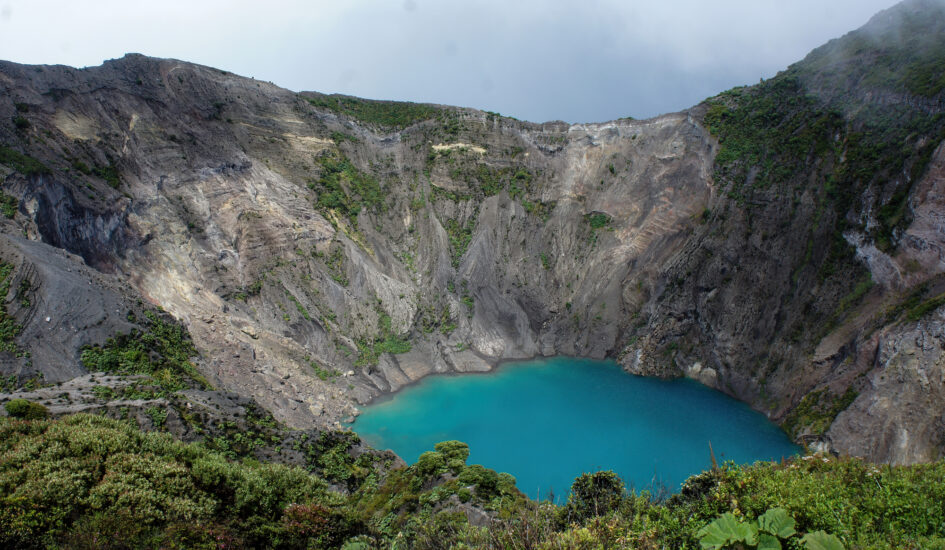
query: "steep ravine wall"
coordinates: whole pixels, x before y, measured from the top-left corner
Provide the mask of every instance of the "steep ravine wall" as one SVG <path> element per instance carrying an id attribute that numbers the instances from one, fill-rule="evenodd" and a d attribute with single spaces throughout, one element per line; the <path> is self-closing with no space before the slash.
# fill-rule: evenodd
<path id="1" fill-rule="evenodd" d="M 167 310 L 187 326 L 202 356 L 200 367 L 222 388 L 251 396 L 291 426 L 331 425 L 355 413 L 358 405 L 432 373 L 485 371 L 503 360 L 557 354 L 617 358 L 632 372 L 665 376 L 689 375 L 744 400 L 778 420 L 787 419 L 811 391 L 832 383 L 841 394 L 855 380 L 860 393 L 827 434 L 810 440 L 880 460 L 921 461 L 941 454 L 941 432 L 934 421 L 904 444 L 879 438 L 858 439 L 882 421 L 897 429 L 940 394 L 941 377 L 927 390 L 906 381 L 917 395 L 901 418 L 867 404 L 895 389 L 865 384 L 880 366 L 847 359 L 877 337 L 842 323 L 841 351 L 812 361 L 813 336 L 791 344 L 787 336 L 812 301 L 831 309 L 856 282 L 839 278 L 816 287 L 798 285 L 794 261 L 804 256 L 815 208 L 814 196 L 801 195 L 788 216 L 784 198 L 773 190 L 749 219 L 737 203 L 716 192 L 713 175 L 718 143 L 702 124 L 705 106 L 648 120 L 579 125 L 525 123 L 479 111 L 441 107 L 401 128 L 355 119 L 273 85 L 182 62 L 133 55 L 85 70 L 0 63 L 0 120 L 28 119 L 27 129 L 2 125 L 0 137 L 43 162 L 50 172 L 40 175 L 7 174 L 4 189 L 20 198 L 19 214 L 4 227 L 80 255 L 86 263 L 132 285 L 146 300 Z M 935 210 L 913 222 L 916 233 L 927 236 Z M 332 203 L 330 181 L 340 181 L 347 198 Z M 940 364 L 933 349 L 913 370 Z M 893 338 L 915 324 L 882 329 Z M 941 328 L 930 328 L 929 337 L 941 339 Z"/>
<path id="2" fill-rule="evenodd" d="M 205 358 L 205 367 L 229 389 L 248 392 L 289 423 L 333 422 L 354 412 L 354 406 L 432 372 L 488 370 L 500 360 L 560 353 L 601 357 L 615 354 L 637 299 L 627 282 L 648 280 L 645 274 L 682 243 L 711 196 L 712 139 L 687 112 L 648 120 L 589 125 L 526 124 L 473 111 L 442 108 L 443 119 L 423 122 L 399 133 L 381 133 L 316 109 L 295 94 L 270 85 L 187 64 L 132 56 L 84 71 L 4 65 L 17 104 L 29 104 L 30 131 L 54 141 L 59 156 L 41 160 L 67 165 L 38 180 L 20 182 L 31 235 L 81 255 L 90 265 L 122 275 L 151 300 L 185 322 Z M 355 220 L 315 206 L 318 194 L 305 186 L 324 172 L 317 160 L 325 155 L 345 156 L 358 171 L 376 178 L 385 193 L 382 207 L 364 208 Z M 412 340 L 411 351 L 362 361 L 364 344 L 382 333 L 386 321 L 392 334 Z M 122 179 L 118 192 L 74 168 L 77 161 L 89 166 L 116 165 Z M 325 381 L 316 376 L 318 371 L 334 373 Z"/>

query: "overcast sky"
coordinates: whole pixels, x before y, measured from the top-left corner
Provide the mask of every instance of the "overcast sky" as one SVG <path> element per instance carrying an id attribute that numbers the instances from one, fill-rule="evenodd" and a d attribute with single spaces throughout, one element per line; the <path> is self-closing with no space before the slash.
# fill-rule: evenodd
<path id="1" fill-rule="evenodd" d="M 434 0 L 0 0 L 0 59 L 33 64 L 95 65 L 128 52 L 192 61 L 268 81 L 290 89 L 345 93 L 362 97 L 442 103 L 496 111 L 525 120 L 603 121 L 625 116 L 641 118 L 683 109 L 728 88 L 770 77 L 817 46 L 864 24 L 876 12 L 896 4 L 895 0 L 470 0 L 458 1 Z"/>

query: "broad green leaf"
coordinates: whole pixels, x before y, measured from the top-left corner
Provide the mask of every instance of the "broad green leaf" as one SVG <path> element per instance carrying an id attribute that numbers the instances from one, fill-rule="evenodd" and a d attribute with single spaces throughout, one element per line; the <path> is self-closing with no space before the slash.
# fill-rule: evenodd
<path id="1" fill-rule="evenodd" d="M 738 520 L 730 513 L 725 513 L 697 533 L 704 550 L 717 550 L 731 542 L 743 542 L 749 545 L 757 544 L 758 529 L 754 525 Z"/>
<path id="2" fill-rule="evenodd" d="M 759 534 L 757 526 L 754 523 L 740 522 L 736 526 L 736 534 L 732 541 L 743 542 L 750 546 L 757 544 L 758 540 L 758 534 Z"/>
<path id="3" fill-rule="evenodd" d="M 796 533 L 795 528 L 795 521 L 785 509 L 781 508 L 772 508 L 767 511 L 761 516 L 758 519 L 760 530 L 783 539 L 789 538 Z"/>
<path id="4" fill-rule="evenodd" d="M 782 550 L 782 546 L 779 540 L 774 536 L 762 532 L 759 536 L 759 540 L 757 550 Z"/>
<path id="5" fill-rule="evenodd" d="M 807 550 L 845 550 L 842 542 L 835 536 L 822 531 L 817 531 L 804 536 L 801 540 Z"/>
<path id="6" fill-rule="evenodd" d="M 735 539 L 739 523 L 737 519 L 730 513 L 725 513 L 706 526 L 696 533 L 700 540 L 700 544 L 704 550 L 718 550 L 730 542 L 742 539 L 736 538 Z"/>

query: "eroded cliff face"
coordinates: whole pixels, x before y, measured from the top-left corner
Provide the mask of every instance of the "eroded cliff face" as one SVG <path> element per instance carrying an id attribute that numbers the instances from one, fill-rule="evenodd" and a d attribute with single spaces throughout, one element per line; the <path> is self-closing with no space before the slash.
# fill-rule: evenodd
<path id="1" fill-rule="evenodd" d="M 204 358 L 203 368 L 229 389 L 248 393 L 293 425 L 334 422 L 355 412 L 355 405 L 434 372 L 489 370 L 501 360 L 563 353 L 601 357 L 617 353 L 651 271 L 682 244 L 711 198 L 712 139 L 690 113 L 596 125 L 526 124 L 471 110 L 436 108 L 434 117 L 393 133 L 316 107 L 303 96 L 267 84 L 180 62 L 129 56 L 90 70 L 3 65 L 6 95 L 25 108 L 31 127 L 17 139 L 44 141 L 46 155 L 37 155 L 53 172 L 30 179 L 11 175 L 7 188 L 22 195 L 22 214 L 16 220 L 28 235 L 79 254 L 92 266 L 118 275 L 187 325 Z M 340 172 L 344 186 L 355 186 L 349 176 L 370 179 L 383 196 L 376 204 L 347 189 L 363 208 L 325 207 L 318 197 L 331 192 L 317 182 Z M 385 339 L 410 340 L 409 352 L 383 354 Z M 97 174 L 112 165 L 121 176 L 119 188 L 111 189 Z"/>
<path id="2" fill-rule="evenodd" d="M 945 312 L 942 297 L 945 287 L 941 274 L 945 268 L 945 203 L 945 147 L 944 143 L 936 149 L 925 176 L 916 184 L 913 193 L 913 222 L 904 230 L 902 244 L 894 255 L 888 255 L 868 246 L 860 246 L 862 257 L 885 292 L 884 299 L 865 303 L 859 318 L 848 323 L 849 331 L 836 331 L 852 339 L 844 360 L 859 377 L 855 381 L 860 393 L 849 407 L 838 415 L 826 435 L 827 442 L 852 454 L 860 456 L 879 456 L 886 461 L 903 464 L 931 461 L 941 457 L 945 448 Z M 845 350 L 828 348 L 824 340 L 816 358 L 840 358 Z M 887 323 L 897 309 L 910 309 L 905 319 Z"/>
<path id="3" fill-rule="evenodd" d="M 939 80 L 945 61 L 945 3 L 926 0 L 910 0 L 877 15 L 866 26 L 822 47 L 771 80 L 749 88 L 736 89 L 707 101 L 704 120 L 721 142 L 715 165 L 716 193 L 705 224 L 697 227 L 680 252 L 663 265 L 656 279 L 665 283 L 643 309 L 644 325 L 630 333 L 631 344 L 621 361 L 633 373 L 666 376 L 690 375 L 746 401 L 781 423 L 796 440 L 817 447 L 898 463 L 929 460 L 945 453 L 941 344 L 943 241 L 942 206 L 945 93 Z"/>
<path id="4" fill-rule="evenodd" d="M 815 55 L 772 84 L 710 101 L 691 110 L 644 121 L 622 120 L 602 124 L 526 123 L 470 109 L 378 102 L 294 92 L 206 67 L 133 55 L 85 70 L 0 63 L 0 139 L 4 145 L 0 174 L 17 210 L 4 227 L 3 260 L 60 248 L 78 256 L 102 276 L 73 284 L 117 284 L 98 301 L 124 296 L 98 328 L 47 353 L 40 337 L 22 342 L 45 356 L 48 382 L 79 374 L 78 349 L 126 327 L 119 317 L 135 304 L 134 293 L 169 312 L 188 328 L 201 354 L 199 367 L 218 386 L 253 398 L 291 426 L 332 425 L 356 413 L 358 405 L 433 373 L 486 371 L 502 360 L 556 354 L 617 358 L 633 374 L 692 377 L 746 401 L 784 424 L 798 440 L 887 462 L 932 460 L 943 452 L 942 320 L 945 160 L 938 121 L 908 135 L 916 152 L 882 173 L 860 170 L 858 145 L 870 129 L 861 112 L 885 108 L 893 95 L 848 93 L 858 104 L 837 103 L 811 69 L 821 59 Z M 820 131 L 802 155 L 735 155 L 724 125 L 768 93 L 803 107 L 765 117 L 775 128 L 795 123 L 767 148 Z M 46 334 L 36 313 L 14 313 L 28 334 Z M 910 103 L 912 111 L 937 116 L 935 97 Z M 4 373 L 23 371 L 27 360 L 9 356 Z M 65 284 L 60 277 L 37 279 L 39 289 Z M 708 130 L 707 119 L 723 129 L 719 140 Z M 51 317 L 65 311 L 53 303 Z"/>

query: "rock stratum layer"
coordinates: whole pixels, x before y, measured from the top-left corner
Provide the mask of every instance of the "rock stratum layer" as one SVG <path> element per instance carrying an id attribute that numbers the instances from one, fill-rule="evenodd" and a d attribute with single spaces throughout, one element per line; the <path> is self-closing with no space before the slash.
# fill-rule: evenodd
<path id="1" fill-rule="evenodd" d="M 633 374 L 693 377 L 751 404 L 782 424 L 799 441 L 883 461 L 906 463 L 936 459 L 945 451 L 945 298 L 945 144 L 945 81 L 945 10 L 940 2 L 910 1 L 878 15 L 865 27 L 824 46 L 768 82 L 722 94 L 686 111 L 642 121 L 628 119 L 599 124 L 529 123 L 470 109 L 297 93 L 263 82 L 184 62 L 131 55 L 87 69 L 0 63 L 0 172 L 5 210 L 0 257 L 11 269 L 6 308 L 21 328 L 2 354 L 3 375 L 55 384 L 84 374 L 80 349 L 132 328 L 147 303 L 162 307 L 188 329 L 200 354 L 197 367 L 215 386 L 253 398 L 290 426 L 334 425 L 373 398 L 434 373 L 487 371 L 503 360 L 557 354 L 616 358 Z"/>

